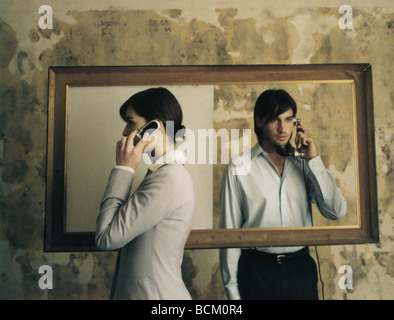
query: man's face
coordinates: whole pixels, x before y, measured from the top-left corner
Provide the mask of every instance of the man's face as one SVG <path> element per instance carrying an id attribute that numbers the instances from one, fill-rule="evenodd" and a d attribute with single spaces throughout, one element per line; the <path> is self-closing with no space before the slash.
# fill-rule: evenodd
<path id="1" fill-rule="evenodd" d="M 257 124 L 260 128 L 262 133 L 262 141 L 265 148 L 275 148 L 279 146 L 285 146 L 290 139 L 292 135 L 293 129 L 293 123 L 294 115 L 292 109 L 288 109 L 287 111 L 281 114 L 269 121 L 265 118 L 261 119 L 257 116 Z"/>

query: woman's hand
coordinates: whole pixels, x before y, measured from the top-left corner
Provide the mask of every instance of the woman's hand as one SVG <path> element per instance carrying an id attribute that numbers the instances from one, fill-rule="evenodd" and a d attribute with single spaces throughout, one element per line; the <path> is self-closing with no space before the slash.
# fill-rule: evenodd
<path id="1" fill-rule="evenodd" d="M 123 136 L 120 141 L 117 142 L 116 151 L 116 164 L 133 168 L 135 170 L 142 158 L 143 151 L 147 145 L 153 142 L 154 138 L 148 138 L 149 134 L 147 132 L 143 138 L 139 140 L 137 144 L 134 147 L 134 138 L 138 130 L 134 130 L 127 136 Z"/>
<path id="2" fill-rule="evenodd" d="M 318 155 L 314 141 L 314 139 L 310 137 L 308 137 L 306 130 L 303 126 L 299 125 L 298 127 L 297 125 L 297 133 L 295 139 L 296 148 L 299 149 L 303 146 L 303 151 L 305 154 L 304 159 L 309 160 L 317 156 Z"/>

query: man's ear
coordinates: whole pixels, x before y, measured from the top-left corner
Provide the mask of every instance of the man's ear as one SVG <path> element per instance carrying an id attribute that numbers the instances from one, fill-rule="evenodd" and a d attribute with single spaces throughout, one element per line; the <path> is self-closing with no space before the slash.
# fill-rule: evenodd
<path id="1" fill-rule="evenodd" d="M 259 126 L 260 130 L 263 126 L 263 122 L 261 118 L 257 115 L 255 115 L 255 121 L 258 128 Z"/>

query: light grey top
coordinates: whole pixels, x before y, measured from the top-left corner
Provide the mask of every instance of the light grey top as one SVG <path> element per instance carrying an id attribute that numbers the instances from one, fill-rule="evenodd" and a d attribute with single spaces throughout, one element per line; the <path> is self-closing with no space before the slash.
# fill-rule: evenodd
<path id="1" fill-rule="evenodd" d="M 282 176 L 278 171 L 267 154 L 258 143 L 251 150 L 250 169 L 247 174 L 239 175 L 234 174 L 234 164 L 239 162 L 235 157 L 225 169 L 223 177 L 221 205 L 221 215 L 220 228 L 267 228 L 312 226 L 310 202 L 315 203 L 321 214 L 328 219 L 335 220 L 346 215 L 347 203 L 330 172 L 325 168 L 319 156 L 309 160 L 286 157 Z M 220 249 L 220 262 L 223 280 L 227 294 L 230 299 L 239 299 L 237 280 L 238 261 L 241 253 L 241 249 Z M 280 254 L 297 251 L 303 248 L 298 245 L 293 247 L 260 247 L 255 249 L 266 252 Z"/>
<path id="2" fill-rule="evenodd" d="M 146 176 L 133 195 L 129 198 L 134 176 L 133 172 L 117 167 L 112 170 L 109 180 L 101 205 L 100 213 L 97 220 L 96 239 L 96 246 L 103 250 L 115 250 L 121 248 L 114 277 L 112 299 L 191 299 L 190 295 L 183 282 L 181 272 L 181 267 L 184 246 L 192 226 L 195 206 L 195 200 L 193 184 L 190 176 L 182 164 L 177 161 L 170 161 L 166 160 L 163 164 L 150 166 L 152 172 Z"/>

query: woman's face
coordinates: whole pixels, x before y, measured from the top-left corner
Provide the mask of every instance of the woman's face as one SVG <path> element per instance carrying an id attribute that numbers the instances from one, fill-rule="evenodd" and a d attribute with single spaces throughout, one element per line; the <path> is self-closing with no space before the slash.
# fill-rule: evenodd
<path id="1" fill-rule="evenodd" d="M 132 131 L 141 129 L 148 121 L 147 119 L 138 115 L 132 107 L 128 107 L 126 110 L 125 117 L 126 125 L 122 134 L 126 136 L 130 135 Z M 151 154 L 151 156 L 155 156 L 155 154 L 162 154 L 163 144 L 166 143 L 165 139 L 166 135 L 165 130 L 163 125 L 161 125 L 160 130 L 156 132 L 154 136 L 154 140 L 145 147 L 144 152 L 145 153 Z"/>
<path id="2" fill-rule="evenodd" d="M 139 130 L 141 128 L 147 123 L 146 119 L 138 115 L 132 107 L 127 107 L 125 117 L 126 125 L 123 132 L 123 136 L 129 136 L 131 132 L 135 130 Z"/>

